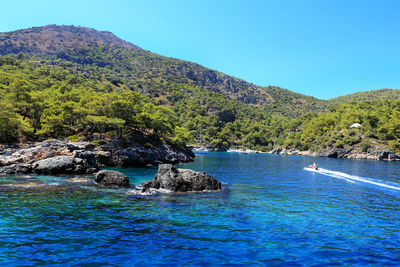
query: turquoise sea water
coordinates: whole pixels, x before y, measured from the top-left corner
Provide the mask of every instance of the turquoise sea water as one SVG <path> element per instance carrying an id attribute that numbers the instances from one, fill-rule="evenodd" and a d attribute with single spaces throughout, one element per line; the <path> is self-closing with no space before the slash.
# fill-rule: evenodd
<path id="1" fill-rule="evenodd" d="M 210 153 L 206 155 L 199 155 L 194 162 L 178 166 L 208 172 L 224 183 L 222 192 L 159 195 L 155 196 L 128 196 L 125 189 L 99 189 L 89 183 L 71 183 L 68 177 L 10 177 L 0 178 L 0 183 L 9 185 L 0 187 L 0 265 L 100 266 L 164 265 L 226 265 L 241 264 L 246 265 L 297 266 L 307 265 L 330 266 L 400 265 L 400 163 L 271 155 L 265 154 Z M 144 169 L 118 169 L 129 175 L 133 185 L 153 178 L 157 168 Z M 322 172 L 313 172 L 303 168 L 317 159 Z M 43 183 L 39 186 L 15 187 L 9 184 L 29 183 L 37 179 Z"/>

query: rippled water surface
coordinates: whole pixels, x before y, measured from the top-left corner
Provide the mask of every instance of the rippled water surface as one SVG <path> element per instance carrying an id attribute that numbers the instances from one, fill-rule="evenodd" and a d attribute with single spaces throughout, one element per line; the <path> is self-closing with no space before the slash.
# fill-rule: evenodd
<path id="1" fill-rule="evenodd" d="M 322 169 L 319 173 L 303 168 L 317 159 L 307 157 L 260 154 L 211 153 L 198 156 L 195 162 L 178 166 L 208 172 L 224 183 L 222 192 L 182 194 L 170 194 L 144 197 L 126 195 L 126 189 L 99 189 L 86 180 L 72 180 L 67 177 L 0 177 L 0 257 L 0 264 L 7 265 L 132 265 L 166 264 L 171 265 L 229 265 L 233 264 L 284 265 L 348 265 L 352 266 L 379 265 L 400 265 L 400 164 L 396 162 L 361 161 L 317 158 Z M 130 176 L 131 184 L 138 184 L 152 178 L 157 168 L 144 169 L 119 169 Z"/>

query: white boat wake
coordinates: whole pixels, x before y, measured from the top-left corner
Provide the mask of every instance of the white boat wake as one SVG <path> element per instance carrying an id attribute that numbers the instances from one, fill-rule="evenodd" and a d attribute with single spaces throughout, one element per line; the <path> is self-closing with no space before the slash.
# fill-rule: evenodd
<path id="1" fill-rule="evenodd" d="M 327 169 L 320 168 L 316 170 L 312 168 L 306 167 L 303 169 L 305 170 L 322 174 L 330 177 L 342 179 L 347 181 L 348 182 L 352 183 L 359 182 L 374 185 L 376 186 L 390 189 L 400 191 L 400 184 L 389 182 L 379 180 L 352 175 L 336 171 L 327 170 Z"/>

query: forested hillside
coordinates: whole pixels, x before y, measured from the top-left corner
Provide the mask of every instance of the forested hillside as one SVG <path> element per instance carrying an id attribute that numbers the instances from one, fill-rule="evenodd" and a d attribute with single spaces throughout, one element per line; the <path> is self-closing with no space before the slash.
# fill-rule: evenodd
<path id="1" fill-rule="evenodd" d="M 221 148 L 237 145 L 265 149 L 273 147 L 273 139 L 279 132 L 275 133 L 270 129 L 288 119 L 283 116 L 269 114 L 236 100 L 227 99 L 219 94 L 198 86 L 175 83 L 166 88 L 166 92 L 170 92 L 166 98 L 171 108 L 165 107 L 144 95 L 131 89 L 124 82 L 114 83 L 100 74 L 90 76 L 86 75 L 73 65 L 52 65 L 45 61 L 37 62 L 20 55 L 0 57 L 0 82 L 1 126 L 0 130 L 1 142 L 15 141 L 19 138 L 32 139 L 54 137 L 66 137 L 78 135 L 105 134 L 116 137 L 123 136 L 136 130 L 158 135 L 166 141 L 178 144 L 198 142 L 199 124 L 205 129 L 203 137 L 208 144 Z"/>
<path id="2" fill-rule="evenodd" d="M 42 27 L 36 27 L 29 29 L 6 33 L 0 33 L 0 55 L 24 53 L 36 58 L 48 59 L 51 64 L 64 64 L 68 62 L 79 65 L 81 72 L 87 75 L 103 74 L 115 83 L 123 82 L 132 88 L 153 97 L 161 94 L 165 95 L 164 90 L 171 84 L 177 83 L 203 87 L 211 91 L 216 92 L 230 99 L 237 100 L 244 103 L 266 108 L 271 111 L 282 112 L 286 111 L 285 107 L 290 109 L 299 114 L 309 111 L 323 110 L 323 101 L 275 87 L 260 87 L 234 77 L 212 70 L 191 62 L 161 56 L 142 49 L 132 44 L 125 42 L 108 32 L 104 32 L 82 27 L 49 25 Z"/>
<path id="3" fill-rule="evenodd" d="M 183 145 L 187 140 L 184 133 L 177 125 L 177 118 L 170 109 L 159 105 L 147 97 L 124 86 L 116 86 L 106 80 L 86 78 L 75 74 L 65 67 L 50 67 L 27 61 L 23 61 L 11 56 L 0 57 L 0 142 L 8 142 L 15 141 L 19 138 L 28 139 L 55 137 L 67 137 L 75 135 L 107 134 L 117 137 L 139 130 L 145 133 L 155 134 L 167 141 Z"/>
<path id="4" fill-rule="evenodd" d="M 360 92 L 343 96 L 342 96 L 328 100 L 328 105 L 344 103 L 348 103 L 354 101 L 362 101 L 379 100 L 392 99 L 396 99 L 400 98 L 400 90 L 398 89 L 381 89 L 379 90 L 375 90 Z"/>
<path id="5" fill-rule="evenodd" d="M 296 130 L 290 132 L 286 132 L 284 137 L 277 142 L 286 147 L 299 149 L 303 151 L 307 150 L 316 151 L 320 149 L 333 148 L 342 148 L 348 146 L 359 146 L 363 151 L 367 151 L 371 145 L 380 145 L 393 151 L 400 152 L 400 99 L 395 100 L 381 100 L 358 102 L 353 102 L 345 104 L 338 104 L 331 106 L 328 112 L 309 114 L 290 121 L 287 127 L 291 127 Z M 362 125 L 358 127 L 350 127 L 356 123 Z"/>
<path id="6" fill-rule="evenodd" d="M 263 150 L 269 150 L 277 146 L 294 147 L 305 150 L 328 146 L 340 146 L 359 143 L 365 139 L 395 148 L 394 141 L 398 137 L 388 126 L 396 116 L 374 114 L 378 119 L 377 128 L 363 126 L 359 135 L 348 129 L 348 124 L 356 122 L 365 123 L 369 115 L 362 117 L 355 112 L 370 112 L 361 107 L 386 109 L 392 102 L 352 104 L 357 110 L 345 105 L 336 105 L 326 112 L 332 104 L 375 99 L 396 99 L 399 95 L 398 91 L 389 89 L 359 93 L 326 101 L 296 93 L 274 86 L 261 87 L 191 62 L 165 57 L 152 53 L 120 39 L 111 33 L 82 27 L 50 25 L 0 34 L 0 121 L 0 142 L 61 137 L 93 136 L 124 137 L 136 131 L 157 136 L 160 140 L 177 144 L 199 144 L 199 128 L 201 124 L 205 143 L 216 148 L 225 148 L 237 146 Z M 384 122 L 386 116 L 390 117 L 390 123 Z M 385 137 L 385 128 L 390 134 Z"/>
<path id="7" fill-rule="evenodd" d="M 256 147 L 265 149 L 272 146 L 270 124 L 286 119 L 284 117 L 295 117 L 310 111 L 324 110 L 323 101 L 275 87 L 261 87 L 190 62 L 160 56 L 123 41 L 112 34 L 82 27 L 49 25 L 25 30 L 0 34 L 0 55 L 14 54 L 20 69 L 15 72 L 23 71 L 28 75 L 30 71 L 38 72 L 39 69 L 46 69 L 50 72 L 63 70 L 77 79 L 91 81 L 91 85 L 78 82 L 80 90 L 84 91 L 96 84 L 107 88 L 106 93 L 116 96 L 122 92 L 137 92 L 146 95 L 157 103 L 173 110 L 177 120 L 175 124 L 184 128 L 187 136 L 183 139 L 195 144 L 199 138 L 199 126 L 202 124 L 205 142 L 215 147 L 224 148 L 234 145 Z M 36 125 L 39 118 L 35 118 L 30 132 L 37 134 L 50 134 L 51 127 Z M 82 128 L 74 126 L 73 129 L 66 124 L 64 135 L 80 133 Z M 30 83 L 32 77 L 24 76 L 23 81 Z M 31 88 L 29 94 L 36 94 L 37 88 Z M 50 87 L 46 93 L 54 91 L 56 87 Z M 26 125 L 27 118 L 19 111 Z M 36 111 L 42 116 L 45 109 Z M 53 135 L 59 135 L 61 130 L 54 131 Z M 11 77 L 17 73 L 6 73 Z M 41 123 L 47 120 L 42 118 Z"/>

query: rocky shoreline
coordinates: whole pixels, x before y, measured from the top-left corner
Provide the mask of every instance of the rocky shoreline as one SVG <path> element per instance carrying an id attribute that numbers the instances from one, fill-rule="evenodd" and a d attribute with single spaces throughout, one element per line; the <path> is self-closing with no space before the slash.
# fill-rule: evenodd
<path id="1" fill-rule="evenodd" d="M 371 146 L 367 151 L 363 151 L 360 147 L 331 148 L 322 149 L 314 152 L 310 151 L 301 151 L 296 149 L 280 147 L 276 148 L 268 153 L 274 154 L 285 155 L 299 155 L 317 157 L 343 158 L 352 159 L 380 160 L 391 161 L 400 161 L 400 155 L 399 155 L 380 146 Z"/>
<path id="2" fill-rule="evenodd" d="M 163 163 L 177 164 L 177 163 L 193 161 L 194 155 L 190 149 L 174 147 L 170 145 L 156 145 L 151 148 L 147 148 L 140 144 L 136 143 L 126 147 L 122 146 L 118 140 L 109 141 L 102 145 L 97 146 L 89 142 L 73 142 L 63 139 L 61 140 L 49 140 L 35 143 L 0 145 L 0 175 L 29 174 L 92 174 L 97 172 L 102 167 L 113 167 L 117 166 L 128 167 L 137 167 L 156 166 Z"/>

